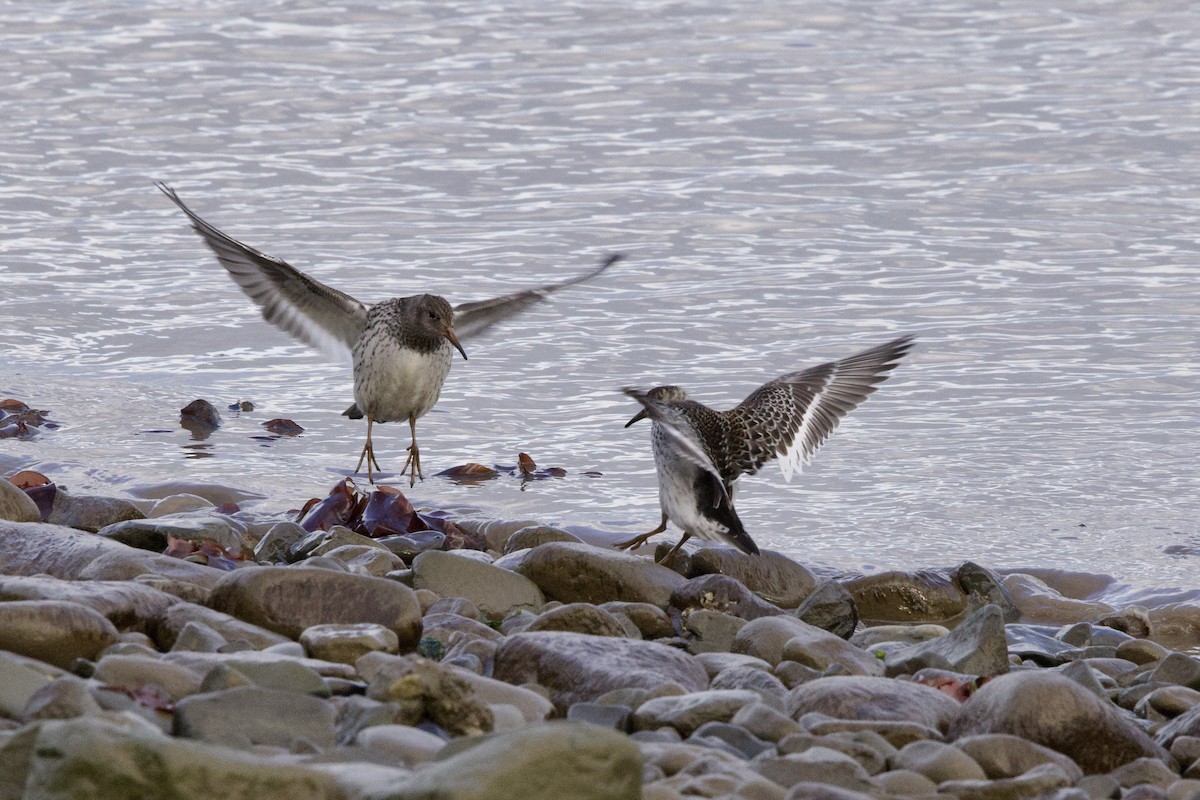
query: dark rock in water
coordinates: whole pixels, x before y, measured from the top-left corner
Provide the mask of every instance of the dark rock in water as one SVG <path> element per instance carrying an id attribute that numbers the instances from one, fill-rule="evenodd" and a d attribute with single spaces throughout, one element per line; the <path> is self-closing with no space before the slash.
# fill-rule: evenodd
<path id="1" fill-rule="evenodd" d="M 190 432 L 195 439 L 204 439 L 221 425 L 220 415 L 215 407 L 207 401 L 202 399 L 196 399 L 180 410 L 180 425 Z"/>
<path id="2" fill-rule="evenodd" d="M 1137 607 L 1129 607 L 1112 614 L 1101 617 L 1096 624 L 1117 630 L 1136 638 L 1148 638 L 1151 634 L 1151 624 L 1149 615 L 1145 608 Z"/>
<path id="3" fill-rule="evenodd" d="M 701 609 L 720 612 L 747 620 L 783 614 L 783 610 L 763 600 L 737 580 L 727 575 L 712 573 L 696 577 L 679 586 L 671 596 L 670 606 L 683 612 Z"/>
<path id="4" fill-rule="evenodd" d="M 948 740 L 988 733 L 1011 734 L 1071 757 L 1086 774 L 1106 773 L 1136 759 L 1146 757 L 1168 760 L 1169 755 L 1130 719 L 1125 718 L 1111 702 L 1102 700 L 1067 677 L 1043 670 L 1029 670 L 1002 675 L 986 683 L 965 703 L 948 731 Z"/>
<path id="5" fill-rule="evenodd" d="M 301 567 L 251 567 L 225 574 L 213 589 L 208 603 L 211 607 L 242 620 L 295 639 L 306 628 L 316 624 L 341 623 L 377 623 L 394 631 L 399 638 L 401 650 L 413 647 L 419 638 L 421 613 L 420 605 L 411 589 L 390 580 L 324 569 Z"/>
<path id="6" fill-rule="evenodd" d="M 881 677 L 865 676 L 840 676 L 819 678 L 799 685 L 788 694 L 787 709 L 794 720 L 813 712 L 844 720 L 865 720 L 909 722 L 944 732 L 959 715 L 960 704 L 942 692 L 928 686 Z"/>
<path id="7" fill-rule="evenodd" d="M 305 430 L 300 425 L 289 419 L 280 418 L 276 418 L 262 423 L 262 427 L 271 433 L 289 436 L 297 436 Z"/>
<path id="8" fill-rule="evenodd" d="M 794 616 L 809 624 L 830 632 L 844 639 L 848 639 L 853 635 L 859 620 L 857 608 L 852 595 L 836 580 L 825 580 L 817 587 L 794 612 Z"/>
<path id="9" fill-rule="evenodd" d="M 1000 577 L 995 573 L 971 561 L 965 561 L 953 571 L 951 576 L 955 583 L 967 596 L 969 604 L 973 607 L 979 607 L 990 604 L 998 606 L 1002 612 L 1004 622 L 1017 622 L 1021 615 L 1010 594 L 1003 586 Z"/>
<path id="10" fill-rule="evenodd" d="M 593 636 L 564 632 L 538 632 L 511 634 L 501 642 L 495 657 L 494 678 L 514 684 L 534 682 L 548 689 L 559 714 L 565 714 L 573 703 L 593 700 L 614 689 L 637 688 L 652 689 L 674 683 L 689 692 L 703 691 L 708 685 L 707 671 L 695 658 L 677 649 L 650 641 Z"/>
<path id="11" fill-rule="evenodd" d="M 841 582 L 854 598 L 860 618 L 869 622 L 939 622 L 952 619 L 967 609 L 967 596 L 946 575 L 930 570 L 919 570 L 914 572 L 892 571 L 852 578 Z"/>
<path id="12" fill-rule="evenodd" d="M 716 573 L 727 575 L 739 581 L 753 592 L 767 601 L 783 608 L 797 608 L 817 586 L 819 580 L 806 567 L 777 552 L 763 549 L 758 556 L 750 556 L 730 547 L 703 547 L 692 554 L 689 576 L 694 577 L 705 574 Z"/>
<path id="13" fill-rule="evenodd" d="M 239 401 L 232 403 L 227 406 L 228 410 L 236 412 L 249 412 L 253 411 L 255 407 L 253 403 L 249 401 Z"/>
<path id="14" fill-rule="evenodd" d="M 550 526 L 539 525 L 524 527 L 513 533 L 504 544 L 503 553 L 508 553 L 523 549 L 531 548 L 552 541 L 579 542 L 583 541 L 571 533 Z"/>
<path id="15" fill-rule="evenodd" d="M 667 606 L 675 589 L 684 582 L 684 578 L 667 568 L 640 557 L 569 542 L 550 542 L 529 550 L 516 571 L 533 581 L 549 598 L 566 603 L 583 602 L 598 604 L 610 601 L 648 602 L 663 608 Z"/>
<path id="16" fill-rule="evenodd" d="M 477 463 L 471 462 L 466 464 L 455 466 L 436 473 L 436 477 L 446 477 L 461 483 L 468 483 L 496 478 L 500 473 L 493 468 Z"/>
<path id="17" fill-rule="evenodd" d="M 1054 629 L 1043 626 L 1012 624 L 1005 627 L 1009 653 L 1048 667 L 1058 666 L 1072 659 L 1079 653 L 1079 649 L 1054 637 Z"/>
<path id="18" fill-rule="evenodd" d="M 1002 609 L 995 605 L 986 605 L 970 615 L 947 635 L 890 654 L 885 661 L 889 675 L 911 674 L 928 667 L 947 669 L 983 677 L 988 677 L 1008 672 L 1009 668 L 1007 643 Z"/>

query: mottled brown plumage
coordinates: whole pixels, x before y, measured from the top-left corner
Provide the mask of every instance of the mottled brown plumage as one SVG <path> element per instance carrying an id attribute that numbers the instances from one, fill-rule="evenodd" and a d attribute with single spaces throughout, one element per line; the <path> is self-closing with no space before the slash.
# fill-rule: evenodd
<path id="1" fill-rule="evenodd" d="M 836 428 L 842 418 L 872 394 L 912 346 L 915 337 L 905 336 L 850 357 L 781 376 L 759 387 L 737 406 L 721 413 L 690 399 L 678 386 L 660 386 L 645 392 L 626 388 L 625 393 L 642 403 L 643 408 L 626 426 L 648 417 L 653 421 L 652 436 L 663 517 L 659 528 L 617 545 L 632 548 L 665 529 L 668 519 L 685 531 L 668 558 L 691 536 L 730 543 L 751 554 L 758 552 L 733 508 L 734 483 L 744 474 L 754 475 L 767 462 L 778 457 L 785 479 L 790 480 Z"/>

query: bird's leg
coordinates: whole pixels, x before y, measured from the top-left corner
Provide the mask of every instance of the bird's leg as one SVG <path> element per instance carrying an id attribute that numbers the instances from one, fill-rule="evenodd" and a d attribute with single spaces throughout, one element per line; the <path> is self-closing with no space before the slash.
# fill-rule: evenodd
<path id="1" fill-rule="evenodd" d="M 657 562 L 661 565 L 666 566 L 680 549 L 687 540 L 692 537 L 690 533 L 685 532 L 682 538 L 678 542 L 662 559 Z"/>
<path id="2" fill-rule="evenodd" d="M 367 467 L 368 479 L 369 483 L 374 483 L 371 470 L 373 462 L 376 470 L 380 468 L 374 456 L 371 433 L 372 427 L 372 419 L 368 414 L 367 419 L 368 426 L 366 440 L 355 469 L 356 474 L 360 471 L 365 460 Z"/>
<path id="3" fill-rule="evenodd" d="M 617 549 L 626 550 L 632 549 L 644 543 L 651 537 L 665 531 L 667 526 L 667 516 L 664 511 L 660 525 L 655 529 L 622 542 L 615 543 L 613 547 Z"/>
<path id="4" fill-rule="evenodd" d="M 420 461 L 419 450 L 416 439 L 415 428 L 416 417 L 411 414 L 409 419 L 412 442 L 409 447 L 409 455 L 401 472 L 402 475 L 411 465 L 410 484 L 410 489 L 414 486 L 418 477 L 423 481 L 423 475 L 420 466 Z"/>

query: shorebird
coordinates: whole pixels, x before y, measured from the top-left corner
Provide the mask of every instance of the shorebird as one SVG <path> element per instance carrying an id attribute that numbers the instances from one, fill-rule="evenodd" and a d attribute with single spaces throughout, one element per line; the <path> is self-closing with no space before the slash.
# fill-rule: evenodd
<path id="1" fill-rule="evenodd" d="M 599 267 L 571 279 L 486 300 L 453 305 L 439 295 L 421 294 L 366 304 L 303 273 L 278 258 L 263 253 L 229 236 L 194 213 L 170 187 L 160 182 L 155 185 L 186 214 L 194 228 L 243 292 L 261 306 L 264 319 L 304 342 L 352 363 L 355 403 L 342 414 L 353 419 L 367 417 L 367 435 L 355 472 L 366 463 L 368 480 L 374 484 L 374 470 L 381 470 L 373 452 L 372 424 L 408 420 L 412 439 L 401 475 L 410 470 L 410 487 L 423 477 L 415 429 L 416 421 L 434 406 L 451 365 L 453 349 L 468 358 L 460 342 L 533 305 L 555 291 L 593 278 L 622 257 L 610 254 Z"/>
<path id="2" fill-rule="evenodd" d="M 614 546 L 628 550 L 665 531 L 669 520 L 684 531 L 683 536 L 661 561 L 667 563 L 690 537 L 728 543 L 751 555 L 759 553 L 733 506 L 734 484 L 743 474 L 754 475 L 767 462 L 779 456 L 782 473 L 789 482 L 845 417 L 871 394 L 910 349 L 915 337 L 905 336 L 846 358 L 781 376 L 759 387 L 737 406 L 721 413 L 693 400 L 678 386 L 660 386 L 644 392 L 630 387 L 623 392 L 644 406 L 624 427 L 649 417 L 652 421 L 652 444 L 659 483 L 661 522 L 657 528 Z"/>

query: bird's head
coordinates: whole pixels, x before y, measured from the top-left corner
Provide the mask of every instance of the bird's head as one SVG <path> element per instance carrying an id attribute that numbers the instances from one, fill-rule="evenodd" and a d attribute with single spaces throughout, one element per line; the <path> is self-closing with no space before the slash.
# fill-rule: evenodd
<path id="1" fill-rule="evenodd" d="M 643 394 L 626 389 L 626 393 L 632 396 L 641 396 L 659 402 L 678 402 L 688 399 L 685 391 L 678 386 L 668 385 L 653 388 Z M 644 408 L 626 423 L 625 427 L 629 427 L 635 423 L 649 416 L 649 412 Z"/>
<path id="2" fill-rule="evenodd" d="M 423 335 L 433 339 L 446 338 L 460 353 L 466 361 L 467 356 L 456 335 L 453 327 L 454 317 L 453 307 L 441 296 L 424 294 L 415 297 L 412 307 L 412 320 Z"/>

